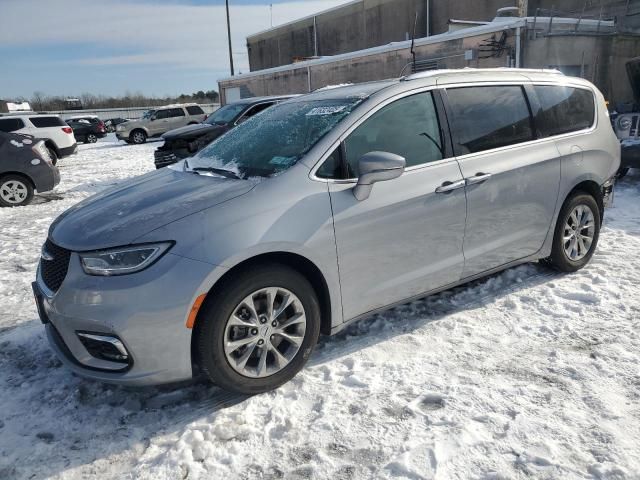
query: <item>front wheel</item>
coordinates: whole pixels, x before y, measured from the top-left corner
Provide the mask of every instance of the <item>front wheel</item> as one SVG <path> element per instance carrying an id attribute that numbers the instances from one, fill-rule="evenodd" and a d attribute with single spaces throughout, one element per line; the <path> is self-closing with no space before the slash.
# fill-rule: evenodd
<path id="1" fill-rule="evenodd" d="M 18 175 L 6 175 L 0 179 L 0 206 L 7 207 L 23 206 L 30 203 L 34 194 L 34 189 L 30 182 L 23 177 Z"/>
<path id="2" fill-rule="evenodd" d="M 303 367 L 317 343 L 320 329 L 320 309 L 316 294 L 308 280 L 298 272 L 285 266 L 274 264 L 254 268 L 240 273 L 228 282 L 207 301 L 197 321 L 195 333 L 199 365 L 210 379 L 224 389 L 245 394 L 256 394 L 274 389 L 293 378 Z"/>
<path id="3" fill-rule="evenodd" d="M 136 130 L 131 133 L 130 138 L 131 142 L 135 144 L 142 144 L 146 142 L 147 137 L 144 131 L 140 130 Z"/>
<path id="4" fill-rule="evenodd" d="M 593 196 L 582 192 L 576 192 L 566 200 L 559 215 L 555 230 L 551 256 L 547 259 L 549 264 L 559 270 L 565 272 L 574 272 L 585 266 L 592 257 L 598 242 L 601 223 L 600 209 Z"/>

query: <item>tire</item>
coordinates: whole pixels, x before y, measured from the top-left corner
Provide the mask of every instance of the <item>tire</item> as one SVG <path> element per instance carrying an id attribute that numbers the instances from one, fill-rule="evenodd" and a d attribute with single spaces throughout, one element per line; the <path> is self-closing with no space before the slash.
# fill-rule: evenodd
<path id="1" fill-rule="evenodd" d="M 20 175 L 11 174 L 0 177 L 0 206 L 5 207 L 10 207 L 23 206 L 29 204 L 33 198 L 34 194 L 34 190 L 30 181 L 26 178 Z"/>
<path id="2" fill-rule="evenodd" d="M 617 178 L 620 179 L 624 177 L 628 174 L 629 170 L 629 167 L 622 167 L 618 170 L 617 174 Z"/>
<path id="3" fill-rule="evenodd" d="M 241 271 L 224 284 L 213 296 L 207 299 L 198 317 L 194 333 L 195 337 L 196 359 L 200 368 L 211 381 L 226 390 L 244 394 L 256 394 L 274 389 L 290 380 L 302 369 L 317 343 L 320 329 L 320 310 L 316 293 L 307 279 L 297 271 L 279 264 L 268 264 Z M 295 298 L 289 306 L 276 313 L 275 321 L 265 319 L 268 315 L 266 296 L 262 296 L 262 290 L 269 288 L 275 293 L 272 303 L 273 310 L 281 309 L 287 299 Z M 231 352 L 225 351 L 225 339 L 236 341 L 238 332 L 241 340 L 254 339 Z M 247 314 L 239 327 L 228 325 L 234 312 L 238 314 L 234 323 L 238 325 L 238 317 Z M 251 313 L 246 307 L 248 298 L 258 299 Z M 278 333 L 278 328 L 282 328 L 283 335 L 296 339 L 297 345 L 288 341 Z M 242 357 L 247 354 L 246 366 L 239 367 Z M 279 350 L 281 361 L 275 356 L 274 347 Z M 301 310 L 306 320 L 303 324 L 299 319 Z M 266 361 L 261 362 L 263 355 Z"/>
<path id="4" fill-rule="evenodd" d="M 142 130 L 138 129 L 133 131 L 130 135 L 130 139 L 133 144 L 143 144 L 146 142 L 147 136 L 145 132 Z"/>
<path id="5" fill-rule="evenodd" d="M 97 136 L 95 134 L 91 133 L 89 133 L 86 137 L 86 139 L 85 139 L 87 143 L 96 143 L 98 140 Z"/>
<path id="6" fill-rule="evenodd" d="M 567 198 L 560 212 L 555 229 L 551 256 L 544 262 L 558 270 L 564 272 L 574 272 L 584 267 L 590 260 L 597 246 L 601 224 L 601 216 L 599 207 L 593 196 L 584 192 L 576 192 Z M 572 230 L 572 226 L 576 223 L 572 216 L 575 212 L 580 212 L 580 208 L 584 209 L 575 218 L 580 222 L 576 230 Z M 590 224 L 588 212 L 592 213 L 593 231 L 586 226 Z M 576 239 L 576 231 L 580 233 Z M 591 242 L 586 241 L 590 236 Z M 574 251 L 577 255 L 572 258 Z M 566 237 L 571 239 L 565 241 Z M 571 251 L 570 255 L 567 250 Z"/>
<path id="7" fill-rule="evenodd" d="M 56 165 L 58 160 L 58 156 L 56 152 L 53 148 L 49 147 L 47 147 L 53 165 Z"/>

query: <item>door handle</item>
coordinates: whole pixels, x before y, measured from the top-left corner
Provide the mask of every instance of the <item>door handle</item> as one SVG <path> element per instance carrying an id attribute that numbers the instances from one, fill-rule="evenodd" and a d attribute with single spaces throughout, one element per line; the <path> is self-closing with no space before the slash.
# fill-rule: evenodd
<path id="1" fill-rule="evenodd" d="M 492 174 L 488 173 L 483 173 L 479 172 L 475 176 L 466 178 L 466 184 L 469 185 L 477 184 L 482 183 L 492 177 Z"/>
<path id="2" fill-rule="evenodd" d="M 436 193 L 448 193 L 457 189 L 462 188 L 467 184 L 464 179 L 453 182 L 447 181 L 442 184 L 442 185 L 437 187 L 435 190 Z"/>

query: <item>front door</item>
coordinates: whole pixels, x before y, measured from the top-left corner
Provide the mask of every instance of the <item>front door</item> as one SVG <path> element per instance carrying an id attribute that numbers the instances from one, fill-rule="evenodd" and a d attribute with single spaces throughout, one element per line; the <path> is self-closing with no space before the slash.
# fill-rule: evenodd
<path id="1" fill-rule="evenodd" d="M 534 254 L 541 248 L 550 228 L 558 197 L 560 178 L 559 152 L 554 141 L 550 139 L 530 143 L 535 139 L 533 124 L 524 88 L 517 85 L 502 85 L 453 88 L 447 90 L 453 141 L 462 173 L 466 180 L 467 210 L 467 222 L 464 243 L 465 266 L 462 278 L 472 276 Z"/>
<path id="2" fill-rule="evenodd" d="M 375 184 L 369 198 L 359 202 L 353 195 L 353 183 L 329 183 L 334 220 L 343 303 L 344 318 L 349 319 L 460 280 L 464 262 L 462 251 L 466 211 L 464 184 L 457 161 L 447 155 L 432 92 L 424 92 L 399 99 L 383 107 L 367 119 L 346 138 L 342 145 L 349 178 L 356 178 L 358 160 L 363 154 L 373 151 L 385 151 L 404 156 L 408 169 L 397 179 Z M 440 194 L 435 191 L 444 184 L 448 186 Z"/>

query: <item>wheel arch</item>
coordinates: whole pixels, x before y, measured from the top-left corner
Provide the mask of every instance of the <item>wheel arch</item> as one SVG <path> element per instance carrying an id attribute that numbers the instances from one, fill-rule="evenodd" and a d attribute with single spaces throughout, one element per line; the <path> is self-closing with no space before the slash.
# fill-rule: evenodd
<path id="1" fill-rule="evenodd" d="M 45 142 L 45 146 L 49 148 L 53 149 L 57 156 L 60 157 L 60 151 L 56 144 L 52 139 L 49 138 L 44 140 Z"/>
<path id="2" fill-rule="evenodd" d="M 210 288 L 196 318 L 194 332 L 200 323 L 200 317 L 206 309 L 204 307 L 208 301 L 211 301 L 224 283 L 242 272 L 260 265 L 277 263 L 291 268 L 297 271 L 308 279 L 317 295 L 320 306 L 321 325 L 320 330 L 323 335 L 331 335 L 332 307 L 330 291 L 324 275 L 315 263 L 300 254 L 282 251 L 259 254 L 244 260 L 230 268 Z M 192 365 L 196 366 L 196 351 L 197 335 L 192 334 L 191 343 L 191 349 Z"/>
<path id="3" fill-rule="evenodd" d="M 7 171 L 0 173 L 0 180 L 7 176 L 18 176 L 25 179 L 25 180 L 29 182 L 32 187 L 32 188 L 36 189 L 36 187 L 35 183 L 31 177 L 23 172 L 13 171 Z"/>
<path id="4" fill-rule="evenodd" d="M 562 205 L 574 194 L 578 192 L 584 192 L 594 197 L 598 205 L 600 216 L 600 222 L 604 217 L 604 203 L 602 191 L 599 184 L 593 180 L 584 180 L 576 185 L 570 190 L 566 196 Z"/>

